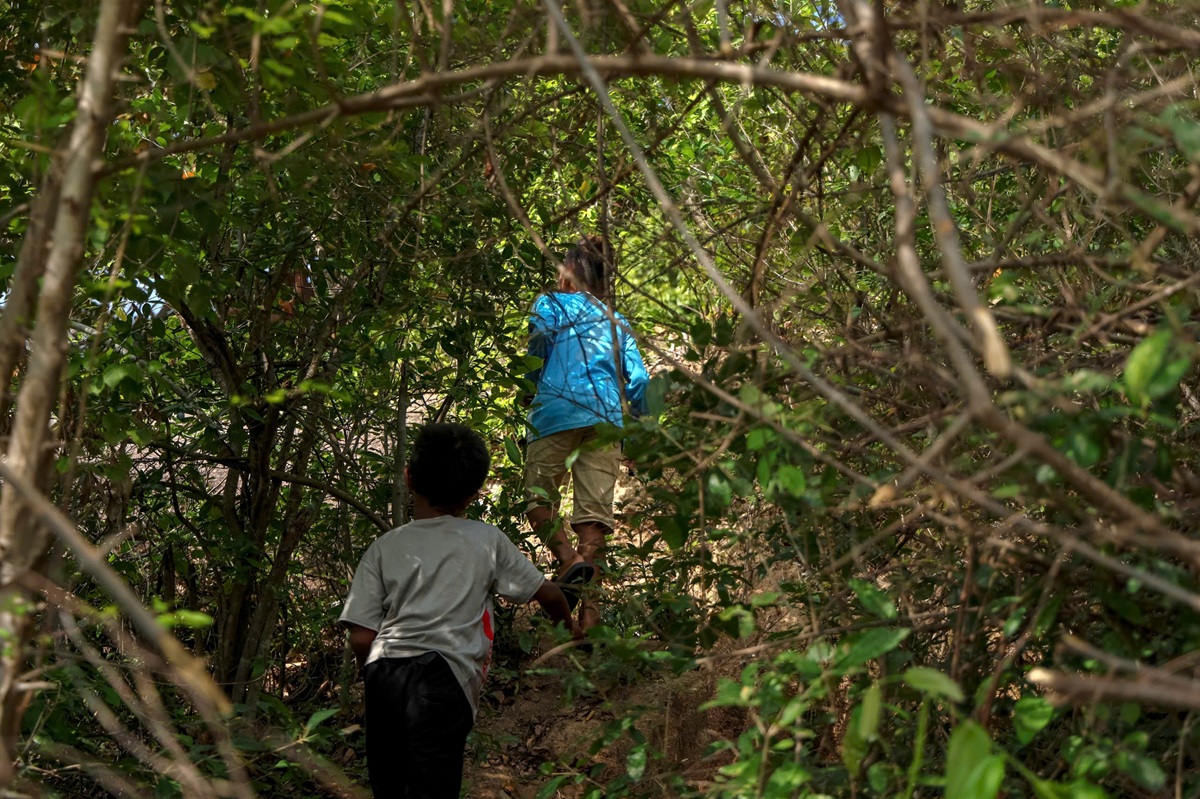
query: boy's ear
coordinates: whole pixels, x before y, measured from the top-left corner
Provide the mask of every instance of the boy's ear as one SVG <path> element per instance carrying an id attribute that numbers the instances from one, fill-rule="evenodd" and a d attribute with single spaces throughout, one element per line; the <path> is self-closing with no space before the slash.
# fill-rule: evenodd
<path id="1" fill-rule="evenodd" d="M 412 481 L 409 467 L 406 466 L 404 470 L 404 478 L 406 487 L 411 491 L 412 487 Z"/>

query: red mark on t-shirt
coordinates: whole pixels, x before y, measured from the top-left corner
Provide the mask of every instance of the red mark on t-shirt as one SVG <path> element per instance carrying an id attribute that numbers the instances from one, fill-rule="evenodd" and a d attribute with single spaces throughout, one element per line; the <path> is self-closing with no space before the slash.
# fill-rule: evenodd
<path id="1" fill-rule="evenodd" d="M 492 643 L 494 639 L 490 610 L 485 608 L 483 616 L 481 621 L 485 635 L 488 641 L 488 650 L 481 668 L 482 677 L 485 681 L 489 672 L 492 658 Z"/>

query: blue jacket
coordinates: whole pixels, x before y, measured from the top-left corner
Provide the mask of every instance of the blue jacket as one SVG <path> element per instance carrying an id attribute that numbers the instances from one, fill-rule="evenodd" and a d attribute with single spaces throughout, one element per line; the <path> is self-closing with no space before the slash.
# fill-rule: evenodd
<path id="1" fill-rule="evenodd" d="M 621 426 L 623 421 L 622 393 L 633 415 L 645 414 L 645 397 L 648 375 L 636 343 L 624 318 L 618 313 L 612 319 L 603 304 L 590 295 L 579 292 L 552 292 L 539 296 L 534 305 L 530 321 L 529 354 L 543 359 L 543 367 L 529 377 L 538 385 L 529 416 L 530 441 L 561 431 L 592 426 L 604 422 Z"/>

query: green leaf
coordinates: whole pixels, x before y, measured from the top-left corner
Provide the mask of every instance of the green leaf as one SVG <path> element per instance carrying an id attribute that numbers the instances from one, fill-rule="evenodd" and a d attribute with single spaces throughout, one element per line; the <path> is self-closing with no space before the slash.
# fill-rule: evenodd
<path id="1" fill-rule="evenodd" d="M 1173 392 L 1190 369 L 1192 364 L 1192 358 L 1186 353 L 1169 356 L 1146 388 L 1147 395 L 1153 400 Z"/>
<path id="2" fill-rule="evenodd" d="M 1002 628 L 1003 635 L 1006 637 L 1012 637 L 1020 629 L 1027 611 L 1027 606 L 1019 606 L 1006 620 Z"/>
<path id="3" fill-rule="evenodd" d="M 332 10 L 328 6 L 324 6 L 323 17 L 324 21 L 347 26 L 353 26 L 355 23 L 351 18 L 340 12 Z"/>
<path id="4" fill-rule="evenodd" d="M 890 773 L 893 768 L 892 764 L 876 762 L 870 765 L 867 770 L 867 774 L 868 784 L 875 793 L 881 795 L 886 792 L 890 781 Z"/>
<path id="5" fill-rule="evenodd" d="M 779 765 L 771 775 L 767 782 L 766 789 L 763 795 L 770 797 L 789 797 L 794 795 L 796 791 L 810 779 L 810 773 L 798 763 L 792 761 L 788 761 Z"/>
<path id="6" fill-rule="evenodd" d="M 510 462 L 515 465 L 522 465 L 523 460 L 520 449 L 516 442 L 510 438 L 506 438 L 504 443 L 506 454 Z"/>
<path id="7" fill-rule="evenodd" d="M 779 467 L 775 477 L 777 485 L 785 492 L 793 496 L 802 496 L 807 487 L 805 473 L 797 467 L 785 464 Z"/>
<path id="8" fill-rule="evenodd" d="M 809 707 L 809 702 L 802 696 L 798 696 L 791 699 L 781 712 L 775 723 L 781 728 L 785 729 L 791 726 Z"/>
<path id="9" fill-rule="evenodd" d="M 727 347 L 732 341 L 735 330 L 733 320 L 729 315 L 723 315 L 717 318 L 714 330 L 715 336 L 715 340 L 718 346 Z"/>
<path id="10" fill-rule="evenodd" d="M 1069 784 L 1055 783 L 1035 777 L 1031 775 L 1026 775 L 1037 799 L 1106 799 L 1107 795 L 1103 789 L 1085 781 L 1078 780 Z"/>
<path id="11" fill-rule="evenodd" d="M 750 602 L 751 607 L 764 607 L 776 604 L 781 594 L 775 591 L 760 592 L 751 597 Z"/>
<path id="12" fill-rule="evenodd" d="M 876 682 L 872 684 L 863 697 L 859 719 L 859 736 L 864 741 L 871 741 L 875 739 L 882 714 L 882 701 L 880 684 Z"/>
<path id="13" fill-rule="evenodd" d="M 135 379 L 139 376 L 140 371 L 137 365 L 133 363 L 121 363 L 112 366 L 105 370 L 103 377 L 103 382 L 107 387 L 112 388 L 127 378 Z"/>
<path id="14" fill-rule="evenodd" d="M 729 631 L 739 638 L 745 638 L 753 634 L 755 630 L 755 617 L 751 612 L 741 605 L 735 605 L 722 610 L 716 617 L 725 622 L 734 622 L 728 627 L 733 628 Z"/>
<path id="15" fill-rule="evenodd" d="M 173 615 L 177 626 L 184 627 L 190 629 L 205 629 L 213 625 L 214 619 L 209 615 L 200 611 L 184 609 L 180 609 L 175 611 Z"/>
<path id="16" fill-rule="evenodd" d="M 1121 705 L 1119 712 L 1119 717 L 1122 723 L 1126 725 L 1132 725 L 1136 723 L 1141 715 L 1141 706 L 1135 702 L 1126 702 Z"/>
<path id="17" fill-rule="evenodd" d="M 1161 118 L 1170 130 L 1180 150 L 1189 160 L 1200 161 L 1200 125 L 1195 118 L 1194 111 L 1181 104 L 1172 104 L 1162 113 Z"/>
<path id="18" fill-rule="evenodd" d="M 993 799 L 998 793 L 1004 777 L 1004 755 L 991 754 L 991 742 L 986 733 L 978 723 L 968 721 L 958 726 L 951 735 L 948 743 L 945 778 L 945 799 Z"/>
<path id="19" fill-rule="evenodd" d="M 544 784 L 538 792 L 535 799 L 549 799 L 555 795 L 562 784 L 567 781 L 568 775 L 557 775 Z"/>
<path id="20" fill-rule="evenodd" d="M 568 455 L 565 462 L 564 469 L 569 472 L 581 454 L 581 450 L 577 448 Z"/>
<path id="21" fill-rule="evenodd" d="M 1107 799 L 1107 795 L 1103 788 L 1082 780 L 1078 780 L 1067 786 L 1069 799 Z"/>
<path id="22" fill-rule="evenodd" d="M 754 451 L 758 451 L 763 449 L 776 438 L 775 432 L 768 428 L 759 427 L 751 430 L 747 433 L 746 440 L 747 449 Z"/>
<path id="23" fill-rule="evenodd" d="M 730 706 L 735 707 L 748 707 L 753 706 L 754 688 L 750 686 L 745 686 L 741 683 L 726 677 L 719 678 L 715 697 L 700 706 L 701 710 Z"/>
<path id="24" fill-rule="evenodd" d="M 904 682 L 926 695 L 934 697 L 947 698 L 955 702 L 964 702 L 964 696 L 960 687 L 952 678 L 937 670 L 925 667 L 915 667 L 908 670 L 903 677 Z"/>
<path id="25" fill-rule="evenodd" d="M 305 731 L 311 731 L 328 719 L 336 715 L 339 711 L 335 708 L 328 708 L 314 712 L 305 724 Z"/>
<path id="26" fill-rule="evenodd" d="M 1160 330 L 1141 341 L 1129 355 L 1124 372 L 1124 385 L 1130 401 L 1136 404 L 1143 404 L 1152 398 L 1149 387 L 1163 367 L 1173 334 L 1168 330 Z"/>
<path id="27" fill-rule="evenodd" d="M 688 536 L 688 529 L 677 516 L 654 517 L 653 522 L 662 534 L 663 539 L 671 550 L 678 550 L 684 545 Z"/>
<path id="28" fill-rule="evenodd" d="M 629 778 L 635 781 L 640 780 L 643 776 L 645 772 L 647 764 L 647 748 L 644 744 L 633 748 L 627 757 L 626 766 L 626 771 Z"/>
<path id="29" fill-rule="evenodd" d="M 856 163 L 860 168 L 864 175 L 871 175 L 883 160 L 883 152 L 877 145 L 869 145 L 860 150 L 856 155 Z"/>
<path id="30" fill-rule="evenodd" d="M 1024 696 L 1015 703 L 1013 710 L 1013 721 L 1018 740 L 1022 745 L 1027 744 L 1044 728 L 1048 725 L 1053 716 L 1053 708 L 1042 696 Z"/>
<path id="31" fill-rule="evenodd" d="M 875 627 L 848 639 L 848 644 L 844 653 L 832 664 L 833 671 L 838 674 L 843 674 L 851 669 L 890 652 L 909 636 L 911 630 L 907 628 L 889 629 Z"/>
<path id="32" fill-rule="evenodd" d="M 1056 619 L 1059 612 L 1065 601 L 1065 595 L 1059 594 L 1052 597 L 1035 621 L 1034 630 L 1035 635 L 1039 637 L 1046 634 Z"/>
<path id="33" fill-rule="evenodd" d="M 706 494 L 707 504 L 712 506 L 719 511 L 727 507 L 733 500 L 733 488 L 728 480 L 721 474 L 715 471 L 709 475 L 706 486 Z"/>
<path id="34" fill-rule="evenodd" d="M 842 741 L 842 761 L 851 775 L 856 775 L 860 767 L 866 752 L 867 745 L 860 733 L 861 729 L 862 705 L 853 708 L 850 718 L 850 722 Z"/>
<path id="35" fill-rule="evenodd" d="M 663 376 L 656 376 L 651 378 L 647 386 L 645 396 L 648 415 L 652 418 L 658 418 L 666 408 L 666 395 L 668 382 Z"/>
<path id="36" fill-rule="evenodd" d="M 882 619 L 894 619 L 897 615 L 897 610 L 894 602 L 888 595 L 872 583 L 856 578 L 851 578 L 848 582 L 857 597 L 867 611 Z"/>
<path id="37" fill-rule="evenodd" d="M 1159 763 L 1145 756 L 1138 754 L 1129 754 L 1126 759 L 1124 769 L 1133 781 L 1150 792 L 1156 793 L 1162 791 L 1166 783 L 1166 776 Z"/>
<path id="38" fill-rule="evenodd" d="M 1081 466 L 1088 468 L 1095 466 L 1101 459 L 1103 452 L 1097 439 L 1095 431 L 1086 426 L 1081 425 L 1073 428 L 1066 441 L 1066 448 L 1071 457 Z"/>

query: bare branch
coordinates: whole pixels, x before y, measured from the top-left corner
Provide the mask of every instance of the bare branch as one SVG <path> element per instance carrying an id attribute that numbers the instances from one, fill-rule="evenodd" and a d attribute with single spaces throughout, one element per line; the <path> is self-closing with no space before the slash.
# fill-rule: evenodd
<path id="1" fill-rule="evenodd" d="M 67 546 L 84 572 L 92 576 L 128 617 L 138 632 L 154 645 L 182 680 L 181 685 L 196 699 L 225 713 L 231 709 L 224 695 L 212 682 L 203 663 L 188 653 L 177 640 L 140 601 L 125 582 L 84 538 L 70 520 L 7 463 L 3 461 L 0 465 L 0 475 L 9 489 L 17 493 L 33 515 Z"/>

